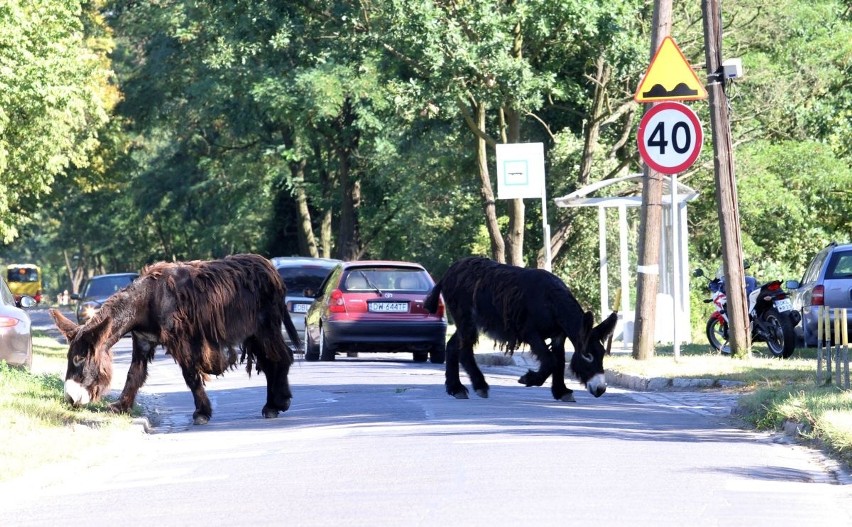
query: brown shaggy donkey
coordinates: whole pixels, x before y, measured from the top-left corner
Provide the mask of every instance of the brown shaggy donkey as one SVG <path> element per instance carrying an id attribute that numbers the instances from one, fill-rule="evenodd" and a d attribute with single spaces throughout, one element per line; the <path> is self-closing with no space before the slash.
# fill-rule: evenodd
<path id="1" fill-rule="evenodd" d="M 196 409 L 193 416 L 194 424 L 207 424 L 212 414 L 211 405 L 203 386 L 209 375 L 219 375 L 236 365 L 238 350 L 250 376 L 253 365 L 267 377 L 267 399 L 262 411 L 263 417 L 271 418 L 288 409 L 292 397 L 288 382 L 288 374 L 293 358 L 281 332 L 282 325 L 296 346 L 300 346 L 299 337 L 285 307 L 285 287 L 275 269 L 267 259 L 257 255 L 245 254 L 230 256 L 220 260 L 154 264 L 145 268 L 137 280 L 108 299 L 94 317 L 80 327 L 56 310 L 49 311 L 69 344 L 65 390 L 66 400 L 76 406 L 95 401 L 110 390 L 112 374 L 112 347 L 123 335 L 130 333 L 133 345 L 131 363 L 124 388 L 111 409 L 118 412 L 130 412 L 137 393 L 146 380 L 148 364 L 153 360 L 156 347 L 161 344 L 181 368 L 187 385 L 193 394 Z"/>

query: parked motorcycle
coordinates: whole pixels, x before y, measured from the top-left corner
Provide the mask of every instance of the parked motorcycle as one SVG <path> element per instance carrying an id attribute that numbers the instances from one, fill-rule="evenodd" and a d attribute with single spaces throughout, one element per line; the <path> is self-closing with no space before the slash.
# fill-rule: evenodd
<path id="1" fill-rule="evenodd" d="M 746 275 L 745 282 L 752 342 L 761 341 L 766 342 L 771 353 L 776 357 L 789 358 L 795 349 L 795 338 L 794 328 L 801 319 L 801 314 L 792 308 L 792 303 L 783 289 L 779 280 L 774 280 L 759 286 L 755 278 Z M 724 354 L 730 354 L 729 339 L 729 323 L 726 308 L 726 298 L 724 278 L 720 272 L 716 277 L 708 281 L 708 287 L 712 297 L 703 302 L 715 304 L 715 310 L 710 316 L 706 325 L 706 335 L 712 347 Z M 700 268 L 693 272 L 693 277 L 704 277 L 704 272 Z"/>

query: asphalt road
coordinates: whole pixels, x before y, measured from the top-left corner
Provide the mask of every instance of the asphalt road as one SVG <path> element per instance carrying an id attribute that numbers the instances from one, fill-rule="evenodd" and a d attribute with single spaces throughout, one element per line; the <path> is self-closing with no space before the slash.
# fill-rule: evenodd
<path id="1" fill-rule="evenodd" d="M 97 458 L 47 468 L 0 486 L 0 525 L 427 525 L 773 525 L 852 525 L 852 486 L 837 480 L 830 464 L 820 453 L 788 442 L 785 437 L 744 431 L 729 416 L 736 396 L 715 392 L 634 392 L 612 388 L 598 400 L 574 385 L 577 403 L 554 402 L 547 388 L 526 388 L 515 382 L 521 371 L 513 367 L 483 367 L 492 388 L 491 398 L 458 401 L 444 394 L 442 367 L 384 355 L 342 358 L 333 363 L 296 363 L 290 373 L 295 398 L 289 411 L 270 421 L 259 416 L 265 397 L 265 378 L 236 370 L 211 381 L 207 387 L 215 410 L 209 425 L 191 426 L 192 399 L 173 360 L 161 355 L 154 363 L 140 400 L 149 410 L 154 427 L 151 434 L 129 433 Z M 116 387 L 120 389 L 127 367 L 129 338 L 116 345 Z"/>

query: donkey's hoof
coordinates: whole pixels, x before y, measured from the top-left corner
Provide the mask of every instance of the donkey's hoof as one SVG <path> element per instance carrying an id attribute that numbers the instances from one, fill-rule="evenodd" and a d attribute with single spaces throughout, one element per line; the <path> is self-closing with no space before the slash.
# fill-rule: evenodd
<path id="1" fill-rule="evenodd" d="M 262 414 L 264 418 L 277 418 L 279 415 L 279 410 L 275 408 L 268 406 L 264 406 L 262 410 Z"/>
<path id="2" fill-rule="evenodd" d="M 574 399 L 573 393 L 570 392 L 563 395 L 559 398 L 560 401 L 565 402 L 576 402 L 575 397 Z"/>
<path id="3" fill-rule="evenodd" d="M 447 393 L 456 399 L 460 400 L 469 399 L 467 388 L 462 387 L 454 391 L 449 389 Z"/>
<path id="4" fill-rule="evenodd" d="M 193 420 L 193 424 L 196 425 L 204 425 L 208 423 L 209 421 L 209 416 L 207 416 L 199 414 L 200 415 L 194 415 Z"/>
<path id="5" fill-rule="evenodd" d="M 488 398 L 489 396 L 489 392 L 488 388 L 479 388 L 481 389 L 476 389 L 475 392 L 480 398 Z"/>

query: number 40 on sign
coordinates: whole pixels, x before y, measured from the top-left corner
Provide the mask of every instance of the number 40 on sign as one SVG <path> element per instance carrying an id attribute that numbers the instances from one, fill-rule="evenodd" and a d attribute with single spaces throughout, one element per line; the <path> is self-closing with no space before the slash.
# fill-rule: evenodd
<path id="1" fill-rule="evenodd" d="M 665 174 L 675 174 L 683 171 L 694 163 L 700 152 L 704 140 L 701 125 L 695 113 L 687 106 L 674 102 L 664 102 L 655 105 L 646 112 L 640 122 L 637 137 L 638 146 L 643 159 L 652 169 Z"/>

